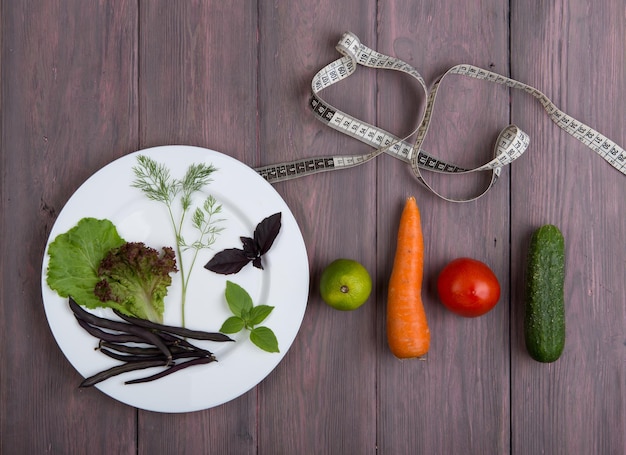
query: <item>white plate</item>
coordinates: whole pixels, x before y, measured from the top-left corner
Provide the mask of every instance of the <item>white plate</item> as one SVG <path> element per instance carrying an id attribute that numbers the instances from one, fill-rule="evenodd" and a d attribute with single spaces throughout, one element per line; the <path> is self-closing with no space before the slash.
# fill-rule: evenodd
<path id="1" fill-rule="evenodd" d="M 294 341 L 305 313 L 309 284 L 308 260 L 303 238 L 291 211 L 275 189 L 252 169 L 229 156 L 207 149 L 185 146 L 163 146 L 132 153 L 109 164 L 94 174 L 75 192 L 61 212 L 49 236 L 48 245 L 58 235 L 69 230 L 83 217 L 107 218 L 115 224 L 121 237 L 128 241 L 141 241 L 152 247 L 174 246 L 174 236 L 164 204 L 150 200 L 138 189 L 131 187 L 134 175 L 132 170 L 139 154 L 146 155 L 170 168 L 172 177 L 181 178 L 191 163 L 213 164 L 218 170 L 212 174 L 213 181 L 204 188 L 205 195 L 212 194 L 223 207 L 221 226 L 225 228 L 211 250 L 201 250 L 190 279 L 186 307 L 186 328 L 217 332 L 230 313 L 224 297 L 226 279 L 235 282 L 248 291 L 255 305 L 266 304 L 276 307 L 262 324 L 272 329 L 278 340 L 280 353 L 266 353 L 251 343 L 246 330 L 233 336 L 235 343 L 209 343 L 219 362 L 190 367 L 150 383 L 124 385 L 126 380 L 155 373 L 158 369 L 126 373 L 101 382 L 96 387 L 113 398 L 134 407 L 159 412 L 186 412 L 211 408 L 238 397 L 256 386 L 277 366 Z M 79 373 L 87 377 L 119 363 L 94 350 L 98 340 L 86 333 L 76 322 L 65 298 L 61 297 L 46 284 L 48 257 L 46 246 L 42 270 L 42 295 L 47 319 L 53 334 L 62 351 Z M 264 218 L 277 212 L 282 212 L 282 227 L 270 251 L 263 256 L 264 270 L 256 269 L 250 263 L 235 275 L 219 275 L 202 267 L 217 252 L 225 248 L 241 247 L 240 236 L 252 236 L 255 227 Z M 175 325 L 181 324 L 180 273 L 175 273 L 165 301 L 164 323 Z M 99 316 L 115 317 L 110 309 L 95 310 Z"/>

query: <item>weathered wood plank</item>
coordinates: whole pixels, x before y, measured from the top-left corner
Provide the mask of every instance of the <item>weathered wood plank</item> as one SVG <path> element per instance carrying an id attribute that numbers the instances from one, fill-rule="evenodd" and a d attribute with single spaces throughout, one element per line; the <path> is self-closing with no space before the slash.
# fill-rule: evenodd
<path id="1" fill-rule="evenodd" d="M 376 441 L 375 327 L 376 305 L 373 297 L 358 311 L 345 313 L 329 308 L 319 297 L 319 279 L 321 270 L 335 258 L 346 257 L 360 261 L 368 268 L 374 281 L 378 281 L 376 265 L 376 209 L 375 162 L 354 169 L 315 175 L 274 185 L 293 212 L 302 230 L 308 252 L 311 277 L 309 302 L 301 330 L 290 351 L 276 370 L 259 386 L 259 453 L 270 454 L 315 453 L 374 453 Z M 370 150 L 360 143 L 336 132 L 319 122 L 308 109 L 311 80 L 316 72 L 328 63 L 340 57 L 334 48 L 344 31 L 351 30 L 371 42 L 375 37 L 371 25 L 375 16 L 375 2 L 348 1 L 334 2 L 260 3 L 259 104 L 260 165 L 318 156 L 359 154 Z M 324 99 L 368 121 L 375 120 L 375 87 L 373 73 L 360 73 L 338 86 L 322 92 Z"/>
<path id="2" fill-rule="evenodd" d="M 222 152 L 248 163 L 253 162 L 256 156 L 257 10 L 255 2 L 246 2 L 244 6 L 236 8 L 225 2 L 180 2 L 159 1 L 140 3 L 140 127 L 141 147 L 170 144 L 198 145 Z M 256 413 L 257 391 L 253 390 L 234 401 L 212 409 L 184 415 L 173 415 L 139 412 L 138 453 L 254 453 L 256 445 Z"/>
<path id="3" fill-rule="evenodd" d="M 626 178 L 579 142 L 558 129 L 529 95 L 454 76 L 444 82 L 424 149 L 439 157 L 470 166 L 489 160 L 495 138 L 510 118 L 532 137 L 528 153 L 505 171 L 494 189 L 480 201 L 458 205 L 440 201 L 417 184 L 405 164 L 386 155 L 355 169 L 318 175 L 275 185 L 294 213 L 305 237 L 311 271 L 310 298 L 302 329 L 282 363 L 259 386 L 238 399 L 214 409 L 179 415 L 137 411 L 94 390 L 78 390 L 80 377 L 66 361 L 47 328 L 39 291 L 41 259 L 46 238 L 65 201 L 89 175 L 114 159 L 139 148 L 175 143 L 210 147 L 256 166 L 315 156 L 364 153 L 367 147 L 324 126 L 308 110 L 311 76 L 338 55 L 333 48 L 343 31 L 352 30 L 369 46 L 412 63 L 430 83 L 453 64 L 469 62 L 539 87 L 567 112 L 625 146 L 624 118 L 626 18 L 622 2 L 559 1 L 546 5 L 490 0 L 477 6 L 443 0 L 439 2 L 248 2 L 237 7 L 212 1 L 89 2 L 21 1 L 1 3 L 0 267 L 0 453 L 8 453 L 414 453 L 623 453 L 626 449 L 626 364 L 624 358 L 626 323 L 624 268 L 626 254 L 623 194 Z M 410 193 L 418 197 L 426 242 L 426 266 L 423 293 L 433 338 L 428 361 L 396 361 L 388 352 L 384 327 L 386 294 L 401 206 Z M 549 366 L 534 362 L 527 356 L 522 335 L 524 270 L 530 232 L 543 223 L 559 224 L 567 240 L 567 347 L 561 360 Z M 359 69 L 353 77 L 322 94 L 328 101 L 358 117 L 402 135 L 412 131 L 424 101 L 415 82 L 397 73 Z M 497 309 L 478 319 L 462 319 L 446 311 L 436 299 L 435 280 L 444 263 L 461 255 L 488 262 L 500 279 L 503 295 Z M 357 312 L 341 313 L 326 306 L 319 297 L 318 282 L 322 267 L 339 256 L 363 261 L 372 274 L 376 288 L 370 301 Z M 427 174 L 425 178 L 446 195 L 465 196 L 486 183 L 485 175 L 449 177 Z"/>
<path id="4" fill-rule="evenodd" d="M 141 3 L 140 59 L 139 63 L 141 99 L 140 122 L 142 147 L 172 144 L 196 145 L 211 148 L 251 164 L 256 153 L 256 61 L 257 55 L 256 6 L 249 2 L 242 8 L 233 8 L 215 1 L 176 2 L 158 1 Z"/>
<path id="5" fill-rule="evenodd" d="M 460 205 L 440 200 L 429 193 L 412 178 L 409 167 L 385 156 L 378 164 L 378 262 L 380 270 L 378 300 L 378 447 L 380 453 L 507 453 L 509 448 L 509 350 L 508 245 L 509 239 L 508 170 L 503 171 L 501 180 L 492 191 L 478 201 Z M 507 3 L 494 0 L 475 5 L 445 2 L 431 3 L 398 1 L 380 5 L 378 50 L 404 59 L 416 67 L 429 84 L 452 65 L 468 63 L 506 74 L 508 65 L 507 42 Z M 431 349 L 426 361 L 394 359 L 387 347 L 384 325 L 387 286 L 384 280 L 390 275 L 400 212 L 408 195 L 415 195 L 421 211 L 425 243 L 423 297 L 431 331 Z M 496 135 L 507 123 L 509 114 L 507 92 L 496 86 L 455 77 L 443 83 L 433 119 L 424 147 L 430 154 L 467 166 L 474 166 L 490 160 Z M 487 315 L 474 319 L 464 319 L 449 312 L 439 303 L 436 293 L 437 274 L 449 260 L 466 255 L 487 263 L 499 278 L 503 291 L 500 303 Z M 379 75 L 378 118 L 401 132 L 410 132 L 416 123 L 416 113 L 425 107 L 418 86 L 400 83 L 399 76 L 392 73 Z M 427 174 L 426 178 L 442 193 L 454 197 L 470 196 L 486 182 L 484 176 L 447 177 Z"/>
<path id="6" fill-rule="evenodd" d="M 64 358 L 48 329 L 41 299 L 40 268 L 47 236 L 58 214 L 74 190 L 88 177 L 102 166 L 135 148 L 138 140 L 136 90 L 136 3 L 124 1 L 104 3 L 76 1 L 49 1 L 45 2 L 3 2 L 2 7 L 2 128 L 0 228 L 0 283 L 0 323 L 2 368 L 0 374 L 0 453 L 134 453 L 136 412 L 95 390 L 78 390 L 81 378 Z"/>
<path id="7" fill-rule="evenodd" d="M 625 247 L 624 200 L 620 196 L 626 189 L 626 178 L 579 142 L 556 127 L 536 102 L 522 94 L 513 94 L 512 119 L 529 132 L 533 141 L 527 156 L 515 166 L 513 173 L 512 212 L 512 268 L 515 272 L 513 281 L 512 346 L 512 453 L 623 453 L 626 448 L 626 365 L 624 358 L 626 324 L 624 268 Z M 566 112 L 622 145 L 626 144 L 626 134 L 623 129 L 626 55 L 623 45 L 625 33 L 623 5 L 617 2 L 599 4 L 580 0 L 546 5 L 512 5 L 512 72 L 515 77 L 540 89 Z M 531 360 L 525 351 L 522 328 L 524 275 L 522 266 L 525 262 L 530 232 L 546 222 L 558 225 L 566 238 L 566 347 L 562 357 L 556 363 L 544 365 Z"/>

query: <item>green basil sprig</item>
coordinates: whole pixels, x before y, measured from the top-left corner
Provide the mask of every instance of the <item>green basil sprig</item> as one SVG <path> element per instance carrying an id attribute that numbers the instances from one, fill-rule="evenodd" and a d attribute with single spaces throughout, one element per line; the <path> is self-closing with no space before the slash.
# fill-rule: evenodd
<path id="1" fill-rule="evenodd" d="M 254 306 L 251 298 L 247 291 L 235 283 L 227 280 L 226 285 L 225 295 L 227 303 L 233 316 L 227 318 L 220 329 L 220 332 L 227 334 L 233 334 L 245 329 L 250 332 L 250 340 L 258 347 L 263 350 L 271 353 L 275 353 L 279 352 L 278 342 L 274 333 L 270 328 L 263 326 L 257 326 L 267 318 L 274 308 L 273 306 L 263 305 L 258 305 Z"/>

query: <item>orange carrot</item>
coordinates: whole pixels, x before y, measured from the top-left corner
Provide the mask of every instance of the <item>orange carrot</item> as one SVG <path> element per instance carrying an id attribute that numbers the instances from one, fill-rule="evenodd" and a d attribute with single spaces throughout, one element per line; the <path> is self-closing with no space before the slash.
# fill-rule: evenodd
<path id="1" fill-rule="evenodd" d="M 421 357 L 428 353 L 430 342 L 430 333 L 421 296 L 421 290 L 423 275 L 423 268 L 424 248 L 420 214 L 415 198 L 410 196 L 407 200 L 401 216 L 397 238 L 397 247 L 391 276 L 389 281 L 387 311 L 387 338 L 390 349 L 394 356 L 401 359 Z"/>

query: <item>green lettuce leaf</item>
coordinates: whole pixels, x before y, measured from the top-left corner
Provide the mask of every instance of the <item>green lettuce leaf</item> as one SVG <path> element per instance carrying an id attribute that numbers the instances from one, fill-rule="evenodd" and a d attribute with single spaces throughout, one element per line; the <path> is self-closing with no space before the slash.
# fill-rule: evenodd
<path id="1" fill-rule="evenodd" d="M 58 235 L 48 247 L 49 261 L 46 279 L 48 285 L 62 297 L 71 297 L 79 304 L 91 309 L 104 306 L 112 306 L 110 301 L 106 304 L 98 299 L 94 293 L 95 284 L 99 281 L 98 270 L 100 262 L 111 249 L 119 247 L 126 242 L 120 237 L 114 224 L 107 219 L 83 218 L 75 226 L 65 233 Z"/>

